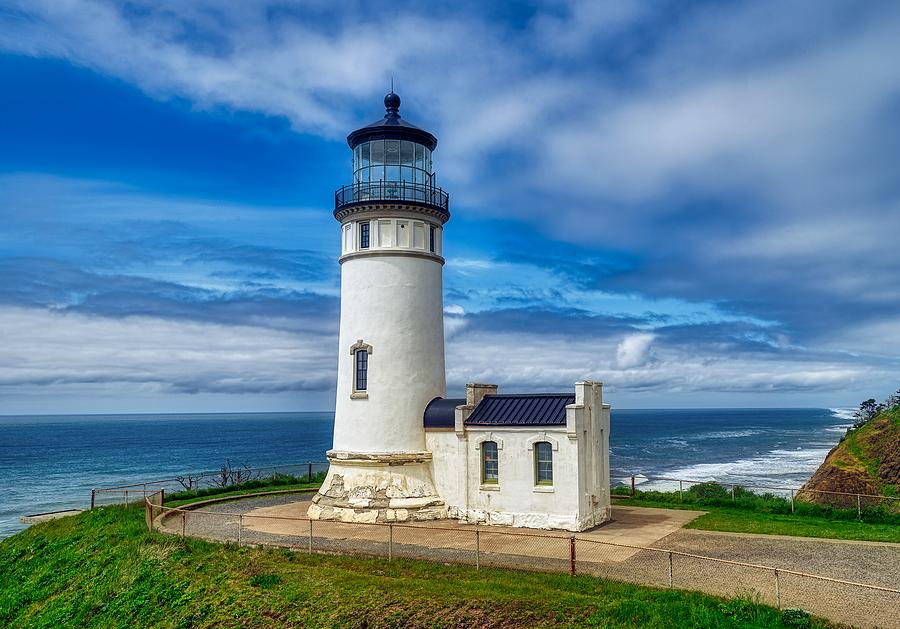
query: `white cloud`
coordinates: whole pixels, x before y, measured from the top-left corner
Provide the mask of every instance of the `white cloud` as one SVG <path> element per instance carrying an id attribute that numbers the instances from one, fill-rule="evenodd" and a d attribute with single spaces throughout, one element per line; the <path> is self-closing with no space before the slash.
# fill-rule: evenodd
<path id="1" fill-rule="evenodd" d="M 3 358 L 0 362 L 0 389 L 10 393 L 18 388 L 42 385 L 49 391 L 71 384 L 86 385 L 100 383 L 109 386 L 126 384 L 135 390 L 150 390 L 161 393 L 273 393 L 329 390 L 333 387 L 336 371 L 335 340 L 318 332 L 311 334 L 285 332 L 262 327 L 242 326 L 140 317 L 113 318 L 21 308 L 0 307 L 0 345 L 3 349 Z"/>
<path id="2" fill-rule="evenodd" d="M 656 335 L 648 333 L 631 334 L 621 341 L 616 350 L 616 366 L 620 369 L 630 369 L 643 366 L 652 358 L 651 347 Z"/>

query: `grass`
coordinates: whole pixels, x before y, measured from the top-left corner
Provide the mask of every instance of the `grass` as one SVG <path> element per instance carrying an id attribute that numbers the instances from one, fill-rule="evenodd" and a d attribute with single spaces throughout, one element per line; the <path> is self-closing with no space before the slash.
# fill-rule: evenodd
<path id="1" fill-rule="evenodd" d="M 701 594 L 648 588 L 580 576 L 536 574 L 448 565 L 419 561 L 374 559 L 297 553 L 285 550 L 242 548 L 146 532 L 140 506 L 103 508 L 40 524 L 0 542 L 0 626 L 29 627 L 83 626 L 90 627 L 267 627 L 300 626 L 348 627 L 563 626 L 643 627 L 827 627 L 797 612 L 780 612 L 747 598 L 728 601 Z"/>
<path id="2" fill-rule="evenodd" d="M 312 480 L 308 480 L 305 476 L 301 477 L 281 475 L 271 478 L 257 479 L 223 487 L 214 487 L 195 490 L 188 490 L 166 494 L 165 505 L 176 507 L 211 498 L 220 498 L 243 495 L 267 491 L 306 490 L 314 491 L 318 489 L 325 477 L 324 473 L 312 475 Z"/>
<path id="3" fill-rule="evenodd" d="M 685 528 L 715 531 L 787 535 L 834 539 L 857 540 L 900 543 L 900 515 L 885 508 L 867 507 L 862 510 L 861 522 L 856 509 L 845 509 L 796 501 L 793 514 L 788 499 L 770 494 L 758 495 L 737 486 L 733 500 L 729 490 L 714 484 L 691 485 L 680 497 L 678 492 L 636 491 L 635 496 L 626 500 L 616 500 L 619 505 L 701 510 L 708 512 L 689 523 Z M 631 492 L 626 488 L 617 488 L 613 494 L 624 495 Z"/>

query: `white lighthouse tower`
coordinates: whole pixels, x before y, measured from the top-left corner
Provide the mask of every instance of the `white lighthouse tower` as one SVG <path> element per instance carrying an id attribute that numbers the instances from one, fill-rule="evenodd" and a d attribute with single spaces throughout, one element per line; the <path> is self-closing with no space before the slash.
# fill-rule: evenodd
<path id="1" fill-rule="evenodd" d="M 384 118 L 351 133 L 347 139 L 353 155 L 353 183 L 336 191 L 334 216 L 341 224 L 341 306 L 338 374 L 333 447 L 327 454 L 330 464 L 328 475 L 309 510 L 309 518 L 372 522 L 446 518 L 447 510 L 434 485 L 430 452 L 426 449 L 423 413 L 430 401 L 445 395 L 441 236 L 443 226 L 449 219 L 448 195 L 435 185 L 431 156 L 438 142 L 433 135 L 403 120 L 399 115 L 400 97 L 392 92 L 383 99 L 387 110 Z"/>

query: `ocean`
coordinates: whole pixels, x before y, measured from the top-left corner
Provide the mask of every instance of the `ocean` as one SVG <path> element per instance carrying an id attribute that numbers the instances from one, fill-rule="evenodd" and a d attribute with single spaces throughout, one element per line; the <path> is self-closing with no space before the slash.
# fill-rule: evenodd
<path id="1" fill-rule="evenodd" d="M 227 460 L 236 465 L 245 464 L 256 467 L 324 460 L 324 453 L 331 445 L 333 413 L 300 412 L 296 413 L 116 415 L 0 416 L 0 539 L 23 529 L 19 515 L 88 506 L 91 488 L 165 478 L 188 472 L 217 469 Z M 613 479 L 623 480 L 635 473 L 643 487 L 665 488 L 672 484 L 644 479 L 657 476 L 763 485 L 799 485 L 809 478 L 851 423 L 849 409 L 726 409 L 612 410 L 611 463 Z"/>

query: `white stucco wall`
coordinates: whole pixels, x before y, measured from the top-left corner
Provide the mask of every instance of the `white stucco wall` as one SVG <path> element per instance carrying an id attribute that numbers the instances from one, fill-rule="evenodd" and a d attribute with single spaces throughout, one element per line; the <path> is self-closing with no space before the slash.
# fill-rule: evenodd
<path id="1" fill-rule="evenodd" d="M 420 451 L 425 448 L 422 414 L 429 401 L 445 394 L 444 351 L 442 293 L 442 260 L 436 256 L 379 251 L 367 253 L 358 252 L 342 258 L 340 343 L 333 450 L 359 452 L 401 452 Z M 372 347 L 368 369 L 368 385 L 365 399 L 352 398 L 355 366 L 351 348 L 359 339 Z"/>

